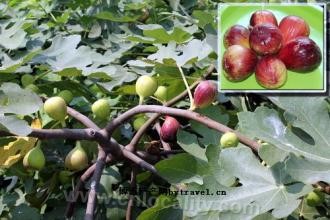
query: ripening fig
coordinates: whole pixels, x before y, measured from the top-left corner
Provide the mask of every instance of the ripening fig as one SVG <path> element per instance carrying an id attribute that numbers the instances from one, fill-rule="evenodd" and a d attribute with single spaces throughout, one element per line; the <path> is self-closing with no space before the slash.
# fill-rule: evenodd
<path id="1" fill-rule="evenodd" d="M 258 59 L 256 55 L 251 49 L 244 47 L 240 45 L 233 45 L 228 48 L 225 52 L 223 56 L 222 65 L 225 71 L 225 77 L 229 80 L 235 82 L 244 80 L 247 78 L 254 72 L 256 64 Z"/>
<path id="2" fill-rule="evenodd" d="M 156 92 L 157 88 L 157 81 L 153 78 L 149 76 L 145 75 L 143 75 L 138 78 L 136 82 L 136 93 L 139 95 L 140 99 L 140 104 L 143 100 L 143 99 L 152 95 Z"/>
<path id="3" fill-rule="evenodd" d="M 34 77 L 32 75 L 28 74 L 24 74 L 21 78 L 21 82 L 23 87 L 26 87 L 34 82 Z"/>
<path id="4" fill-rule="evenodd" d="M 161 137 L 163 141 L 168 142 L 172 142 L 176 140 L 176 136 L 177 132 L 180 127 L 180 125 L 178 121 L 174 118 L 166 115 L 164 123 L 162 125 L 160 132 L 160 137 Z"/>
<path id="5" fill-rule="evenodd" d="M 98 100 L 92 104 L 92 108 L 91 106 L 92 111 L 96 118 L 103 119 L 107 119 L 110 114 L 110 105 L 108 101 L 109 100 L 104 99 L 100 99 Z"/>
<path id="6" fill-rule="evenodd" d="M 194 92 L 194 103 L 195 107 L 200 108 L 204 108 L 212 104 L 217 94 L 217 90 L 216 86 L 213 82 L 208 80 L 209 81 L 203 81 L 199 83 Z"/>
<path id="7" fill-rule="evenodd" d="M 71 91 L 67 90 L 62 90 L 58 95 L 58 96 L 63 98 L 66 102 L 68 104 L 72 101 L 73 97 L 73 95 Z"/>
<path id="8" fill-rule="evenodd" d="M 52 118 L 56 120 L 63 121 L 65 118 L 67 114 L 67 108 L 65 100 L 63 98 L 56 96 L 57 97 L 52 97 L 46 100 L 44 104 L 44 111 Z"/>
<path id="9" fill-rule="evenodd" d="M 311 206 L 312 207 L 318 206 L 322 204 L 325 200 L 325 197 L 323 193 L 316 190 L 313 191 L 308 194 L 307 193 L 306 199 L 307 205 Z"/>
<path id="10" fill-rule="evenodd" d="M 86 153 L 82 147 L 78 144 L 77 145 L 77 146 L 70 151 L 67 155 L 65 159 L 65 167 L 69 169 L 69 170 L 78 171 L 83 169 L 87 167 L 88 165 L 88 158 Z"/>
<path id="11" fill-rule="evenodd" d="M 159 100 L 163 102 L 167 101 L 168 97 L 167 96 L 167 87 L 163 86 L 159 86 L 154 94 L 155 97 L 159 99 Z"/>
<path id="12" fill-rule="evenodd" d="M 250 47 L 249 42 L 249 38 L 250 32 L 248 29 L 241 25 L 234 25 L 227 30 L 224 36 L 224 44 L 225 48 L 228 48 L 229 46 L 236 45 L 240 45 L 248 48 Z"/>
<path id="13" fill-rule="evenodd" d="M 143 115 L 144 116 L 140 116 L 136 118 L 133 122 L 133 127 L 136 131 L 139 130 L 148 119 Z"/>
<path id="14" fill-rule="evenodd" d="M 59 180 L 61 183 L 62 184 L 66 184 L 71 182 L 71 177 L 72 179 L 71 175 L 73 174 L 71 171 L 63 170 L 59 172 L 58 176 Z"/>
<path id="15" fill-rule="evenodd" d="M 237 136 L 234 132 L 227 132 L 223 134 L 220 139 L 220 145 L 224 148 L 235 147 L 239 144 L 239 140 Z"/>
<path id="16" fill-rule="evenodd" d="M 251 17 L 250 20 L 250 26 L 253 27 L 257 25 L 268 23 L 277 26 L 278 24 L 275 15 L 271 12 L 267 10 L 257 10 L 259 11 L 254 12 Z"/>
<path id="17" fill-rule="evenodd" d="M 23 164 L 25 168 L 36 170 L 41 170 L 45 165 L 45 157 L 42 151 L 39 146 L 32 148 L 24 157 L 23 160 Z"/>

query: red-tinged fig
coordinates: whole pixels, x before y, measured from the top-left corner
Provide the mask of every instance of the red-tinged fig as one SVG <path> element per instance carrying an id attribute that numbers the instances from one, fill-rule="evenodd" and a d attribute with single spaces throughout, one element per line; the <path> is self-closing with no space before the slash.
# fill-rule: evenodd
<path id="1" fill-rule="evenodd" d="M 257 25 L 264 24 L 268 23 L 276 26 L 278 25 L 277 20 L 274 14 L 271 12 L 267 10 L 259 10 L 255 12 L 254 12 L 251 17 L 250 20 L 250 26 L 253 27 Z"/>
<path id="2" fill-rule="evenodd" d="M 166 115 L 164 123 L 162 125 L 160 132 L 160 137 L 161 137 L 163 141 L 168 142 L 172 142 L 176 140 L 176 136 L 177 132 L 180 127 L 180 125 L 178 121 L 174 118 Z"/>
<path id="3" fill-rule="evenodd" d="M 287 43 L 280 51 L 278 55 L 279 59 L 283 61 L 287 68 L 287 69 L 298 72 L 308 72 L 313 70 L 318 67 L 321 62 L 322 58 L 322 54 L 320 49 L 314 41 L 307 37 L 299 37 Z"/>
<path id="4" fill-rule="evenodd" d="M 214 100 L 217 94 L 217 89 L 215 84 L 211 81 L 203 81 L 199 83 L 194 92 L 194 103 L 195 107 L 200 108 L 204 108 L 210 105 Z"/>
<path id="5" fill-rule="evenodd" d="M 224 44 L 225 48 L 228 48 L 229 46 L 236 45 L 240 45 L 248 48 L 250 47 L 249 42 L 249 38 L 250 32 L 248 29 L 241 25 L 234 25 L 227 30 L 224 36 Z"/>
<path id="6" fill-rule="evenodd" d="M 255 26 L 252 30 L 250 36 L 249 41 L 250 39 L 250 46 L 257 54 L 262 55 L 276 54 L 281 48 L 282 44 L 282 35 L 279 29 L 275 26 L 267 23 L 268 24 L 263 24 Z"/>
<path id="7" fill-rule="evenodd" d="M 232 45 L 234 46 L 230 46 L 224 54 L 222 62 L 223 67 L 225 71 L 225 77 L 229 80 L 234 82 L 239 81 L 241 81 L 247 78 L 254 72 L 256 63 L 258 59 L 256 55 L 251 49 L 238 45 Z"/>
<path id="8" fill-rule="evenodd" d="M 284 85 L 286 81 L 287 77 L 287 72 L 285 64 L 279 59 L 274 56 L 266 56 L 260 59 L 257 65 L 255 75 L 258 83 L 265 88 L 270 89 L 275 89 L 280 87 Z"/>
<path id="9" fill-rule="evenodd" d="M 304 36 L 308 37 L 310 33 L 310 29 L 308 23 L 303 19 L 299 17 L 295 16 L 288 16 L 284 18 L 283 18 L 279 25 L 279 28 L 282 34 L 283 40 L 283 45 L 284 45 L 290 41 L 300 36 Z"/>

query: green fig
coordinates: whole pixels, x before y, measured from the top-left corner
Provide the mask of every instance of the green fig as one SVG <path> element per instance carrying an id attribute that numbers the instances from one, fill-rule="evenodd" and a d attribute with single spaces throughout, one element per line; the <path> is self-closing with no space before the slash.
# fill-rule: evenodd
<path id="1" fill-rule="evenodd" d="M 27 86 L 24 88 L 31 90 L 33 92 L 38 93 L 39 92 L 39 88 L 35 85 L 33 84 L 31 84 Z"/>
<path id="2" fill-rule="evenodd" d="M 159 99 L 159 100 L 163 102 L 167 101 L 168 97 L 168 94 L 167 87 L 163 86 L 159 86 L 154 94 L 155 97 Z"/>
<path id="3" fill-rule="evenodd" d="M 73 98 L 73 95 L 71 91 L 67 90 L 62 90 L 58 95 L 58 96 L 63 98 L 68 105 L 72 100 Z"/>
<path id="4" fill-rule="evenodd" d="M 24 157 L 23 160 L 23 164 L 25 168 L 30 169 L 37 170 L 41 170 L 45 165 L 45 157 L 42 151 L 39 146 L 37 146 L 29 151 Z"/>
<path id="5" fill-rule="evenodd" d="M 238 137 L 237 136 L 234 132 L 227 132 L 223 134 L 220 140 L 220 144 L 223 148 L 236 147 L 238 145 L 239 141 Z"/>
<path id="6" fill-rule="evenodd" d="M 21 82 L 23 87 L 25 88 L 26 87 L 34 82 L 34 77 L 32 75 L 28 74 L 24 74 L 21 78 Z"/>
<path id="7" fill-rule="evenodd" d="M 44 109 L 47 114 L 52 118 L 56 120 L 63 121 L 65 118 L 67 114 L 67 108 L 65 100 L 63 98 L 56 96 L 58 97 L 52 97 L 46 100 L 44 104 Z"/>
<path id="8" fill-rule="evenodd" d="M 136 92 L 139 96 L 140 98 L 140 102 L 141 104 L 141 100 L 152 95 L 156 92 L 157 88 L 157 81 L 153 78 L 149 76 L 145 75 L 143 75 L 138 78 L 136 82 Z"/>
<path id="9" fill-rule="evenodd" d="M 145 123 L 148 119 L 144 116 L 140 116 L 136 118 L 133 122 L 133 127 L 136 131 L 140 129 Z"/>
<path id="10" fill-rule="evenodd" d="M 323 193 L 316 190 L 313 191 L 308 194 L 307 193 L 306 199 L 307 205 L 311 206 L 312 207 L 318 206 L 322 204 L 325 200 L 325 197 Z"/>
<path id="11" fill-rule="evenodd" d="M 65 167 L 69 169 L 69 170 L 78 171 L 83 169 L 87 167 L 88 165 L 88 158 L 86 153 L 83 148 L 79 145 L 78 145 L 70 151 L 67 155 L 65 159 Z"/>
<path id="12" fill-rule="evenodd" d="M 71 178 L 72 173 L 71 171 L 63 170 L 59 172 L 58 176 L 59 180 L 62 183 L 60 184 L 64 184 L 71 183 L 71 180 L 72 176 Z"/>
<path id="13" fill-rule="evenodd" d="M 108 100 L 104 99 L 100 99 L 98 100 L 92 104 L 92 108 L 91 106 L 92 111 L 96 118 L 105 119 L 107 119 L 110 114 L 110 106 Z"/>

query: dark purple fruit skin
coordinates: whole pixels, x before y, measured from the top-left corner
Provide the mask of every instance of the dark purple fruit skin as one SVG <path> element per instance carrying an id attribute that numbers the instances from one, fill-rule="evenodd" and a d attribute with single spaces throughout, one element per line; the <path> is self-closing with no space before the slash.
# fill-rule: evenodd
<path id="1" fill-rule="evenodd" d="M 279 59 L 281 59 L 286 65 L 287 69 L 298 72 L 309 72 L 315 69 L 320 65 L 322 58 L 322 54 L 320 49 L 314 41 L 307 37 L 299 37 L 295 39 L 288 42 L 280 51 L 278 55 Z"/>
<path id="2" fill-rule="evenodd" d="M 255 73 L 256 79 L 259 84 L 265 88 L 270 89 L 275 89 L 279 88 L 284 85 L 287 79 L 287 70 L 285 65 L 281 60 L 274 56 L 266 56 L 261 58 L 258 62 Z"/>
<path id="3" fill-rule="evenodd" d="M 241 25 L 234 25 L 227 30 L 224 36 L 224 44 L 225 48 L 228 48 L 229 46 L 236 45 L 240 45 L 248 48 L 250 47 L 249 42 L 249 38 L 250 32 L 248 29 Z"/>
<path id="4" fill-rule="evenodd" d="M 168 142 L 172 142 L 176 141 L 176 136 L 177 132 L 180 127 L 180 125 L 178 121 L 174 118 L 166 115 L 164 123 L 162 125 L 160 132 L 160 136 L 163 141 Z"/>
<path id="5" fill-rule="evenodd" d="M 236 82 L 241 81 L 247 78 L 254 72 L 256 64 L 258 59 L 256 55 L 251 49 L 238 45 L 233 45 L 228 48 L 225 52 L 223 56 L 222 64 L 223 68 L 225 71 L 225 77 L 230 81 Z"/>
<path id="6" fill-rule="evenodd" d="M 255 12 L 254 12 L 251 17 L 250 20 L 250 26 L 253 27 L 257 25 L 268 23 L 272 24 L 276 26 L 278 26 L 277 20 L 274 14 L 271 12 L 267 10 L 259 10 Z"/>
<path id="7" fill-rule="evenodd" d="M 281 48 L 282 44 L 282 35 L 279 29 L 275 26 L 268 23 L 267 24 L 263 24 L 255 26 L 252 30 L 250 36 L 249 43 L 250 41 L 250 47 L 259 55 L 268 55 L 277 53 Z"/>
<path id="8" fill-rule="evenodd" d="M 206 80 L 208 81 L 203 81 L 199 83 L 194 92 L 194 103 L 197 108 L 204 108 L 210 105 L 214 100 L 217 94 L 217 89 L 215 84 L 211 81 L 210 81 Z"/>

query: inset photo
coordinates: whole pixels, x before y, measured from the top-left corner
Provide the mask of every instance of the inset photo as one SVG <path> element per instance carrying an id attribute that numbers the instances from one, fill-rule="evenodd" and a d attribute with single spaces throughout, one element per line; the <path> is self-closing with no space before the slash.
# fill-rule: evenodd
<path id="1" fill-rule="evenodd" d="M 219 4 L 218 13 L 218 21 L 219 87 L 219 91 L 228 93 L 243 92 L 280 93 L 322 93 L 326 92 L 327 75 L 326 70 L 326 4 L 320 3 L 311 4 L 283 3 L 279 4 L 255 3 L 241 4 L 229 3 Z"/>

